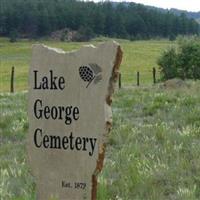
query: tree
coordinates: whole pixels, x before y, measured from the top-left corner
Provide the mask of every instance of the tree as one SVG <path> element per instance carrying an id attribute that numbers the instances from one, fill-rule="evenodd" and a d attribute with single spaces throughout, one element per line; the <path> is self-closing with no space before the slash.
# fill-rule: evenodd
<path id="1" fill-rule="evenodd" d="M 119 3 L 107 2 L 107 1 L 98 3 L 72 0 L 8 0 L 1 0 L 0 19 L 0 33 L 7 37 L 12 30 L 16 30 L 21 37 L 42 37 L 48 35 L 53 31 L 67 28 L 73 30 L 78 31 L 82 27 L 87 27 L 93 31 L 97 35 L 102 35 L 111 37 L 130 38 L 164 37 L 168 38 L 173 35 L 175 37 L 180 34 L 184 34 L 188 35 L 195 34 L 199 34 L 199 25 L 193 19 L 189 19 L 183 14 L 180 16 L 176 16 L 172 13 L 168 12 L 162 12 L 158 10 L 133 3 Z"/>
<path id="2" fill-rule="evenodd" d="M 9 38 L 10 38 L 10 42 L 12 42 L 12 43 L 17 41 L 18 35 L 18 34 L 17 30 L 13 29 L 15 30 L 10 31 Z"/>
<path id="3" fill-rule="evenodd" d="M 164 80 L 176 77 L 178 77 L 182 79 L 200 79 L 200 39 L 192 38 L 188 38 L 190 39 L 181 39 L 181 41 L 179 41 L 179 46 L 177 50 L 177 51 L 173 48 L 169 49 L 168 51 L 164 52 L 158 60 L 158 65 L 160 66 L 162 74 L 162 77 Z"/>
<path id="4" fill-rule="evenodd" d="M 160 67 L 161 71 L 162 79 L 165 80 L 173 78 L 177 76 L 177 56 L 175 48 L 170 48 L 169 50 L 164 52 L 158 60 L 158 62 L 157 62 Z"/>
<path id="5" fill-rule="evenodd" d="M 48 11 L 46 10 L 42 10 L 42 12 L 40 12 L 40 13 L 37 18 L 38 18 L 38 33 L 36 33 L 40 36 L 44 36 L 50 33 L 51 29 L 51 25 L 48 17 Z"/>
<path id="6" fill-rule="evenodd" d="M 180 51 L 178 55 L 178 64 L 179 74 L 181 78 L 186 79 L 184 78 L 195 79 L 200 79 L 200 40 L 192 39 L 188 39 L 190 40 L 185 40 L 180 43 L 179 45 Z"/>

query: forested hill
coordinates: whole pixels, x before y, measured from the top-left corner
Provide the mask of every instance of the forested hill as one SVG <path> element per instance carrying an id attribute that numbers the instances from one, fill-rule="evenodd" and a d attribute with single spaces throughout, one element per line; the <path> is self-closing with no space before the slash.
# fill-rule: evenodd
<path id="1" fill-rule="evenodd" d="M 158 10 L 150 9 L 142 5 L 133 3 L 126 4 L 120 3 L 113 5 L 113 3 L 107 2 L 96 3 L 71 0 L 0 0 L 0 36 L 8 36 L 14 32 L 20 36 L 29 37 L 39 37 L 49 35 L 51 32 L 65 28 L 68 28 L 72 30 L 80 30 L 84 31 L 89 35 L 102 35 L 111 37 L 132 38 L 141 38 L 166 37 L 175 36 L 179 34 L 199 34 L 199 25 L 192 19 L 190 19 L 183 15 L 178 16 L 169 12 L 162 12 Z"/>
<path id="2" fill-rule="evenodd" d="M 176 9 L 176 8 L 167 9 L 151 6 L 145 6 L 151 9 L 152 9 L 156 10 L 155 9 L 166 13 L 167 12 L 173 13 L 174 14 L 178 16 L 184 15 L 188 18 L 190 18 L 195 19 L 198 23 L 200 20 L 200 10 L 199 12 L 195 12 L 183 10 Z"/>
<path id="3" fill-rule="evenodd" d="M 174 12 L 173 13 L 180 16 L 181 14 L 185 14 L 188 18 L 198 19 L 196 20 L 200 19 L 200 11 L 198 12 L 191 12 L 182 10 L 174 9 L 170 9 L 170 12 Z"/>

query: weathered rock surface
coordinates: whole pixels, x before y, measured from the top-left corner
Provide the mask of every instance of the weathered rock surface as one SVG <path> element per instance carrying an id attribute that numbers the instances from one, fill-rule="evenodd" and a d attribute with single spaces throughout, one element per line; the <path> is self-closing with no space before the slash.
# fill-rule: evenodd
<path id="1" fill-rule="evenodd" d="M 101 171 L 103 164 L 107 135 L 110 130 L 112 121 L 111 104 L 111 97 L 114 91 L 114 85 L 117 79 L 119 67 L 122 59 L 122 52 L 120 46 L 114 42 L 107 42 L 96 47 L 92 46 L 84 47 L 77 51 L 67 52 L 42 45 L 33 45 L 32 60 L 29 75 L 29 101 L 28 105 L 29 125 L 29 133 L 27 141 L 27 145 L 29 160 L 33 174 L 36 178 L 37 196 L 39 200 L 48 200 L 52 198 L 62 200 L 67 200 L 96 199 L 97 175 Z"/>

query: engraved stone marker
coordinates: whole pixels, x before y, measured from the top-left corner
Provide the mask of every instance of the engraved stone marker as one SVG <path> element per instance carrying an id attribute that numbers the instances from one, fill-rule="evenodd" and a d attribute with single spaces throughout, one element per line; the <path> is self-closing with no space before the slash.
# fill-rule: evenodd
<path id="1" fill-rule="evenodd" d="M 122 52 L 119 45 L 114 42 L 107 42 L 96 47 L 92 46 L 86 46 L 77 51 L 67 52 L 42 45 L 34 45 L 31 65 L 29 73 L 29 107 L 28 111 L 29 119 L 29 132 L 27 145 L 29 158 L 33 174 L 36 178 L 37 196 L 37 200 L 47 200 L 51 199 L 66 200 L 92 200 L 96 199 L 97 175 L 102 169 L 105 150 L 106 138 L 111 126 L 111 96 L 114 91 L 114 84 L 117 79 L 119 66 L 122 58 Z"/>

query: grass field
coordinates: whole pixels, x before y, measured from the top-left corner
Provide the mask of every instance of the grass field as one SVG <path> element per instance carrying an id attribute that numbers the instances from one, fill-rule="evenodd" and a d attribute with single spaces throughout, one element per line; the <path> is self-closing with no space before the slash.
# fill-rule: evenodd
<path id="1" fill-rule="evenodd" d="M 200 82 L 190 82 L 188 87 L 173 89 L 162 89 L 158 86 L 154 86 L 143 88 L 122 89 L 115 94 L 113 105 L 113 116 L 114 120 L 113 129 L 110 135 L 106 153 L 105 165 L 103 171 L 99 177 L 98 200 L 187 200 L 200 200 L 200 105 Z M 0 200 L 31 200 L 35 199 L 35 187 L 34 180 L 30 173 L 27 163 L 27 157 L 25 149 L 25 140 L 28 128 L 27 116 L 26 112 L 27 108 L 27 92 L 20 92 L 15 94 L 1 93 L 0 98 L 1 111 L 0 118 Z"/>
<path id="2" fill-rule="evenodd" d="M 147 87 L 125 87 L 120 90 L 114 95 L 113 108 L 113 128 L 110 135 L 106 153 L 105 164 L 102 172 L 99 177 L 98 196 L 97 200 L 200 200 L 200 194 L 200 82 L 187 81 L 187 86 L 171 89 L 167 89 L 156 85 L 152 86 L 151 71 L 143 79 L 143 83 L 149 83 Z M 1 83 L 0 98 L 0 200 L 35 200 L 36 198 L 34 178 L 31 175 L 27 159 L 25 144 L 28 130 L 27 107 L 27 92 L 21 91 L 27 89 L 27 75 L 31 52 L 31 46 L 35 41 L 23 41 L 16 43 L 10 43 L 4 38 L 0 38 L 0 79 Z M 127 85 L 134 83 L 134 73 L 138 70 L 142 73 L 146 72 L 156 65 L 156 60 L 160 53 L 173 43 L 164 40 L 158 41 L 139 41 L 131 42 L 124 40 L 118 40 L 122 46 L 124 51 L 124 58 L 121 68 L 123 83 Z M 76 49 L 86 43 L 66 43 L 47 41 L 41 41 L 50 46 L 59 47 L 65 50 Z M 16 90 L 20 92 L 13 94 L 4 91 L 9 91 L 10 70 L 13 64 L 16 68 Z M 94 44 L 101 42 L 96 40 Z"/>
<path id="3" fill-rule="evenodd" d="M 28 70 L 30 62 L 31 56 L 31 48 L 32 44 L 38 43 L 42 43 L 52 47 L 60 48 L 67 51 L 79 48 L 88 43 L 79 43 L 71 42 L 69 43 L 65 42 L 45 41 L 34 41 L 22 40 L 19 42 L 14 43 L 10 43 L 7 38 L 0 38 L 0 92 L 10 91 L 10 81 L 11 67 L 15 65 L 15 90 L 18 91 L 27 90 L 28 74 Z M 124 85 L 131 84 L 136 84 L 136 71 L 140 71 L 141 75 L 141 84 L 152 84 L 152 68 L 157 67 L 156 61 L 159 56 L 163 50 L 167 48 L 171 45 L 173 45 L 173 43 L 166 40 L 137 41 L 133 42 L 126 40 L 117 40 L 121 45 L 123 49 L 124 53 L 123 61 L 121 67 L 122 77 L 122 81 Z M 103 40 L 109 40 L 104 38 L 100 39 L 102 38 L 89 42 L 96 45 Z"/>

